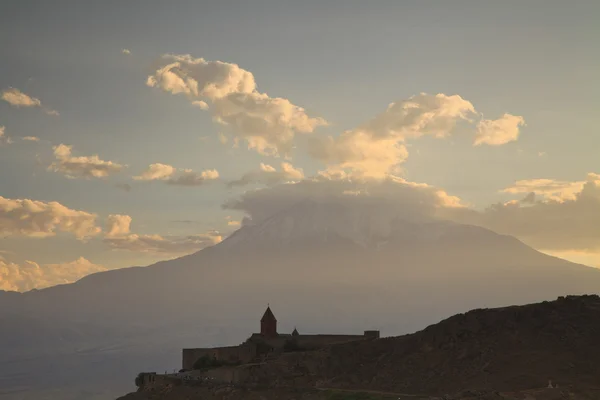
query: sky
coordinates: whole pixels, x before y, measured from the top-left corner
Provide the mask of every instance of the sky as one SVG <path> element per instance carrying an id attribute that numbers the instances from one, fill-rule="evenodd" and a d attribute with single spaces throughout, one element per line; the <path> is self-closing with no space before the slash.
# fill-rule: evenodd
<path id="1" fill-rule="evenodd" d="M 13 0 L 0 4 L 0 289 L 23 291 L 74 281 L 92 272 L 150 263 L 191 253 L 226 238 L 253 212 L 247 207 L 223 207 L 253 191 L 276 192 L 278 187 L 311 180 L 330 188 L 342 180 L 357 186 L 356 194 L 390 183 L 437 192 L 436 207 L 461 208 L 459 222 L 475 223 L 516 237 L 539 250 L 591 266 L 600 266 L 600 140 L 598 108 L 600 57 L 598 50 L 600 4 L 595 1 L 422 1 L 418 2 L 333 0 L 327 1 L 107 1 L 101 2 Z M 395 190 L 376 192 L 401 203 Z"/>

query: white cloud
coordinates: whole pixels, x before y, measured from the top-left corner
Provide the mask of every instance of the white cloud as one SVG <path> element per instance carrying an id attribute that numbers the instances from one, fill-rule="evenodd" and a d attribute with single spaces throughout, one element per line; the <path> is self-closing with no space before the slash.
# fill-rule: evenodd
<path id="1" fill-rule="evenodd" d="M 195 172 L 190 169 L 185 169 L 179 170 L 172 166 L 166 164 L 156 163 L 149 165 L 149 167 L 138 176 L 133 177 L 134 180 L 151 181 L 157 180 L 166 182 L 167 184 L 185 186 L 198 186 L 208 182 L 219 178 L 219 173 L 216 169 L 205 170 L 201 172 Z"/>
<path id="2" fill-rule="evenodd" d="M 138 176 L 134 176 L 133 179 L 136 180 L 148 181 L 155 180 L 163 180 L 167 179 L 171 176 L 176 172 L 176 168 L 172 166 L 164 164 L 158 163 L 150 164 L 149 167 Z"/>
<path id="3" fill-rule="evenodd" d="M 445 138 L 453 134 L 458 123 L 462 121 L 468 124 L 474 124 L 473 118 L 477 113 L 472 103 L 457 95 L 431 94 L 422 93 L 407 99 L 390 104 L 386 110 L 365 123 L 336 137 L 313 137 L 309 142 L 309 153 L 315 158 L 327 164 L 329 170 L 351 172 L 354 176 L 380 178 L 399 172 L 399 166 L 408 158 L 407 141 L 425 136 Z M 475 135 L 474 144 L 500 145 L 517 139 L 520 125 L 524 124 L 523 118 L 506 114 L 496 121 L 486 120 L 480 121 Z"/>
<path id="4" fill-rule="evenodd" d="M 309 150 L 312 156 L 326 163 L 334 170 L 349 169 L 359 176 L 372 177 L 382 177 L 391 172 L 396 172 L 398 164 L 404 162 L 409 155 L 404 143 L 410 139 L 415 139 L 425 135 L 442 138 L 450 135 L 459 120 L 471 122 L 470 116 L 475 113 L 475 108 L 471 103 L 457 95 L 448 96 L 444 94 L 430 95 L 422 93 L 407 99 L 390 104 L 385 111 L 355 129 L 343 132 L 339 137 L 313 138 Z"/>
<path id="5" fill-rule="evenodd" d="M 107 226 L 105 236 L 107 238 L 124 236 L 130 233 L 130 227 L 132 219 L 129 215 L 109 215 L 107 219 Z"/>
<path id="6" fill-rule="evenodd" d="M 495 204 L 481 211 L 469 207 L 458 198 L 432 186 L 410 182 L 391 176 L 384 179 L 365 179 L 349 178 L 342 173 L 331 174 L 326 170 L 317 177 L 292 184 L 284 184 L 246 192 L 238 198 L 230 200 L 224 204 L 223 208 L 244 211 L 247 215 L 243 223 L 258 222 L 308 199 L 324 203 L 330 202 L 340 208 L 368 206 L 380 211 L 390 219 L 397 217 L 409 219 L 420 218 L 444 219 L 467 224 L 478 225 L 499 233 L 515 236 L 534 248 L 550 252 L 577 252 L 589 254 L 600 253 L 600 174 L 589 173 L 582 187 L 579 182 L 545 182 L 541 184 L 538 180 L 522 181 L 514 186 L 510 193 L 527 194 L 524 199 Z M 535 191 L 542 195 L 541 199 L 536 198 Z"/>
<path id="7" fill-rule="evenodd" d="M 125 49 L 125 48 L 121 50 L 121 53 L 126 55 L 130 55 L 131 53 L 132 52 L 128 49 Z"/>
<path id="8" fill-rule="evenodd" d="M 600 251 L 600 185 L 600 174 L 589 173 L 582 187 L 580 182 L 566 182 L 543 180 L 522 181 L 511 189 L 513 194 L 533 190 L 522 200 L 495 204 L 480 212 L 472 210 L 459 216 L 459 221 L 483 226 L 499 233 L 514 235 L 528 244 L 538 249 L 557 251 L 573 251 L 596 252 Z M 542 195 L 541 201 L 536 198 L 536 191 Z"/>
<path id="9" fill-rule="evenodd" d="M 97 215 L 83 211 L 71 209 L 57 202 L 45 202 L 26 199 L 9 199 L 0 196 L 0 236 L 13 236 L 46 237 L 53 236 L 58 232 L 64 232 L 73 234 L 79 239 L 85 239 L 97 235 L 101 230 L 96 224 Z"/>
<path id="10" fill-rule="evenodd" d="M 330 171 L 341 171 L 350 170 L 357 176 L 378 178 L 397 171 L 397 166 L 405 161 L 408 157 L 408 151 L 405 145 L 397 138 L 375 138 L 363 131 L 347 131 L 337 138 L 329 136 L 325 138 L 315 138 L 310 143 L 309 153 L 315 158 L 326 163 Z"/>
<path id="11" fill-rule="evenodd" d="M 523 116 L 515 116 L 507 113 L 497 120 L 482 120 L 478 123 L 476 136 L 474 142 L 476 146 L 483 144 L 494 145 L 492 146 L 502 145 L 518 139 L 520 131 L 520 126 L 526 125 Z"/>
<path id="12" fill-rule="evenodd" d="M 206 234 L 202 234 L 183 236 L 140 235 L 136 234 L 131 234 L 121 237 L 105 238 L 104 242 L 108 244 L 112 249 L 144 253 L 165 254 L 188 254 L 202 249 L 220 242 L 223 238 L 217 233 L 210 233 Z"/>
<path id="13" fill-rule="evenodd" d="M 390 176 L 383 180 L 363 179 L 348 179 L 342 176 L 332 176 L 326 173 L 317 177 L 292 184 L 283 184 L 246 192 L 238 198 L 230 200 L 223 205 L 225 209 L 244 211 L 253 223 L 260 222 L 281 211 L 308 199 L 312 199 L 321 203 L 329 203 L 338 205 L 342 208 L 353 207 L 371 207 L 387 215 L 390 220 L 395 217 L 414 218 L 426 218 L 441 217 L 448 210 L 465 207 L 457 197 L 451 196 L 444 191 L 425 184 L 409 182 L 401 178 Z"/>
<path id="14" fill-rule="evenodd" d="M 211 110 L 215 121 L 227 127 L 237 138 L 246 140 L 248 147 L 254 149 L 263 154 L 278 155 L 278 154 L 289 155 L 294 137 L 298 133 L 311 133 L 319 126 L 328 125 L 325 120 L 308 116 L 304 109 L 283 98 L 273 97 L 258 91 L 253 74 L 241 68 L 236 64 L 217 61 L 207 61 L 202 58 L 194 58 L 189 55 L 164 55 L 161 67 L 147 79 L 147 86 L 156 87 L 172 94 L 185 94 L 193 103 L 206 98 L 212 102 Z"/>
<path id="15" fill-rule="evenodd" d="M 47 287 L 75 282 L 85 276 L 94 273 L 107 270 L 103 266 L 94 264 L 83 257 L 80 257 L 74 261 L 58 264 L 49 264 L 41 265 L 31 261 L 26 261 L 21 265 L 0 259 L 0 290 L 25 292 L 34 289 L 39 289 Z"/>
<path id="16" fill-rule="evenodd" d="M 6 135 L 4 126 L 0 126 L 0 146 L 4 144 L 10 144 L 13 142 L 11 138 Z"/>
<path id="17" fill-rule="evenodd" d="M 198 107 L 203 110 L 208 110 L 209 106 L 205 101 L 197 100 L 199 101 L 192 101 L 192 103 L 193 105 Z"/>
<path id="18" fill-rule="evenodd" d="M 26 141 L 38 142 L 41 140 L 37 137 L 33 136 L 24 136 L 26 137 L 22 137 L 21 140 Z"/>
<path id="19" fill-rule="evenodd" d="M 5 89 L 2 93 L 2 99 L 12 105 L 16 107 L 41 107 L 41 101 L 34 97 L 28 95 L 15 88 Z"/>
<path id="20" fill-rule="evenodd" d="M 141 235 L 131 233 L 130 228 L 132 218 L 127 215 L 110 215 L 107 220 L 107 227 L 104 242 L 113 249 L 144 253 L 167 254 L 181 254 L 190 253 L 215 244 L 221 241 L 222 237 L 218 232 L 212 231 L 201 234 L 182 236 Z"/>
<path id="21" fill-rule="evenodd" d="M 278 172 L 274 167 L 260 162 L 260 166 L 259 170 L 250 172 L 244 175 L 239 179 L 229 183 L 230 186 L 239 186 L 251 184 L 260 184 L 271 185 L 283 182 L 298 181 L 304 179 L 304 174 L 302 169 L 294 168 L 292 164 L 285 162 L 281 162 L 281 168 Z"/>
<path id="22" fill-rule="evenodd" d="M 18 89 L 10 87 L 12 88 L 5 89 L 2 93 L 2 99 L 7 102 L 13 106 L 18 107 L 42 107 L 45 113 L 49 115 L 58 116 L 59 114 L 57 111 L 46 107 L 42 105 L 41 101 L 37 98 L 26 94 L 22 92 Z"/>
<path id="23" fill-rule="evenodd" d="M 530 179 L 528 180 L 519 180 L 513 185 L 502 190 L 502 192 L 512 194 L 533 193 L 536 195 L 540 195 L 545 198 L 551 200 L 561 202 L 569 200 L 576 200 L 577 196 L 582 190 L 587 181 L 563 181 L 551 179 Z"/>
<path id="24" fill-rule="evenodd" d="M 62 144 L 53 147 L 55 157 L 57 161 L 48 166 L 48 170 L 64 174 L 67 178 L 82 178 L 86 179 L 95 178 L 105 178 L 120 171 L 127 166 L 110 161 L 101 160 L 97 155 L 74 157 L 71 155 L 72 151 L 72 146 Z"/>

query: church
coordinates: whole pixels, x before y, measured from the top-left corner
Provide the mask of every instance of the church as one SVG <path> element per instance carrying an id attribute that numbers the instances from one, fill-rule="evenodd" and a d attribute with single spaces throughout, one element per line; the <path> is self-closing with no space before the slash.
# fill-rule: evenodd
<path id="1" fill-rule="evenodd" d="M 242 344 L 235 346 L 208 348 L 198 348 L 182 349 L 182 369 L 191 370 L 199 358 L 206 357 L 227 364 L 244 364 L 254 362 L 259 362 L 269 355 L 292 351 L 304 351 L 315 350 L 329 345 L 361 340 L 377 339 L 381 336 L 379 330 L 367 330 L 361 335 L 339 334 L 300 334 L 296 328 L 290 333 L 278 333 L 277 328 L 277 320 L 269 305 L 260 320 L 260 333 L 254 333 Z"/>

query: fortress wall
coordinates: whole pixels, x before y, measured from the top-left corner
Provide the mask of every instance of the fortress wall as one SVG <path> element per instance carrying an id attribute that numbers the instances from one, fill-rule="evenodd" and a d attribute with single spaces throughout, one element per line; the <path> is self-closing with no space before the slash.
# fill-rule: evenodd
<path id="1" fill-rule="evenodd" d="M 243 362 L 243 363 L 251 361 L 256 355 L 256 348 L 255 344 L 250 343 L 246 343 L 238 346 L 218 348 L 217 357 L 218 360 L 228 362 Z"/>
<path id="2" fill-rule="evenodd" d="M 366 339 L 365 335 L 328 335 L 326 334 L 322 335 L 316 334 L 318 335 L 300 335 L 295 337 L 296 341 L 300 347 L 311 348 L 316 348 L 324 346 L 333 344 L 342 343 Z"/>

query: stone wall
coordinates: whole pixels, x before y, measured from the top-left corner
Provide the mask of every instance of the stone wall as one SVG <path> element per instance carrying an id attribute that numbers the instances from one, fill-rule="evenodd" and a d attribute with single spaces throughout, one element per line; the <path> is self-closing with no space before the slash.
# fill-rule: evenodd
<path id="1" fill-rule="evenodd" d="M 364 335 L 340 335 L 330 334 L 332 335 L 324 334 L 318 334 L 316 335 L 299 335 L 294 338 L 297 344 L 301 347 L 307 349 L 315 349 L 329 345 L 354 341 L 366 339 Z"/>

